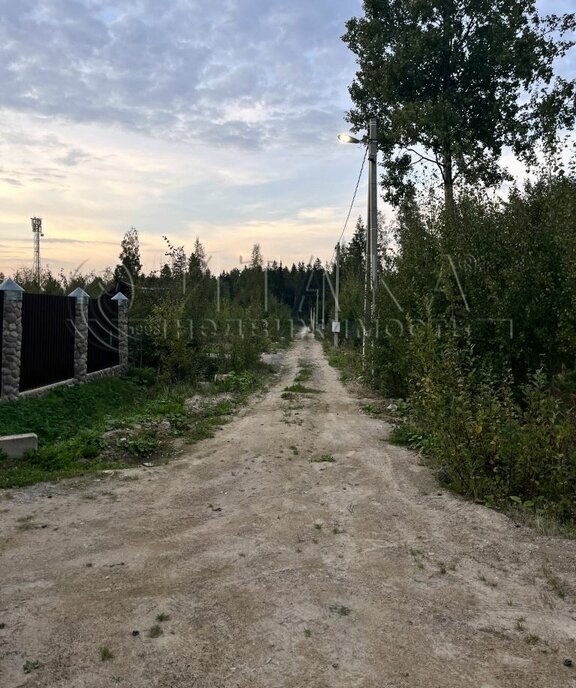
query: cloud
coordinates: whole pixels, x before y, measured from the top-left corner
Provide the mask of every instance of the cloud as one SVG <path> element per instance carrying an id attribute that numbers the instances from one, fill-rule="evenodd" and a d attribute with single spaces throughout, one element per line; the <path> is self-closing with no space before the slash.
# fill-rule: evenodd
<path id="1" fill-rule="evenodd" d="M 71 167 L 77 166 L 81 161 L 89 159 L 91 156 L 85 152 L 78 149 L 70 149 L 66 154 L 58 159 L 58 162 L 66 166 Z"/>
<path id="2" fill-rule="evenodd" d="M 104 241 L 100 240 L 92 239 L 87 240 L 75 239 L 60 237 L 55 238 L 47 237 L 42 238 L 42 244 L 50 243 L 57 244 L 88 244 L 93 247 L 102 245 L 107 246 L 118 246 L 118 242 L 114 241 Z"/>
<path id="3" fill-rule="evenodd" d="M 328 257 L 341 230 L 361 162 L 362 151 L 339 146 L 334 135 L 343 128 L 343 114 L 349 106 L 346 88 L 354 72 L 354 59 L 340 39 L 346 19 L 360 11 L 361 0 L 265 0 L 220 0 L 212 4 L 195 0 L 18 0 L 0 0 L 0 158 L 2 166 L 0 181 L 0 241 L 14 250 L 0 247 L 0 269 L 32 261 L 30 216 L 44 218 L 43 260 L 60 267 L 115 265 L 122 236 L 131 225 L 138 227 L 147 270 L 165 261 L 161 234 L 189 249 L 197 234 L 225 267 L 231 267 L 259 240 L 268 258 L 308 260 L 311 254 Z"/>
<path id="4" fill-rule="evenodd" d="M 216 3 L 182 0 L 160 3 L 155 0 L 20 0 L 18 4 L 4 0 L 0 25 L 0 106 L 80 122 L 110 123 L 162 137 L 191 141 L 198 138 L 215 145 L 257 149 L 288 139 L 311 111 L 333 109 L 336 76 L 351 70 L 352 56 L 338 39 L 345 20 L 360 4 L 355 0 L 336 5 L 330 0 L 284 2 L 280 0 L 228 0 Z M 317 122 L 316 131 L 322 131 L 321 122 Z"/>

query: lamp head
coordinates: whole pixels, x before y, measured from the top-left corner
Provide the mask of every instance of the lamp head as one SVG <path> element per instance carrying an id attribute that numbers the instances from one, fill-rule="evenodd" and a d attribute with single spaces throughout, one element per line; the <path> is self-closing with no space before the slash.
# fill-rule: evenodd
<path id="1" fill-rule="evenodd" d="M 339 133 L 341 134 L 338 134 L 338 140 L 343 143 L 351 143 L 356 144 L 363 143 L 360 140 L 348 134 L 343 133 Z"/>

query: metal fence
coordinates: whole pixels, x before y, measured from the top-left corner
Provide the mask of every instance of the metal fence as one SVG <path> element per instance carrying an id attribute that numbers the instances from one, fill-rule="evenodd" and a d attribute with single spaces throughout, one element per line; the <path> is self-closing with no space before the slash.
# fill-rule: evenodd
<path id="1" fill-rule="evenodd" d="M 0 292 L 0 324 L 3 324 L 4 308 L 4 292 Z M 0 364 L 2 360 L 3 340 L 3 333 L 0 329 Z"/>
<path id="2" fill-rule="evenodd" d="M 75 300 L 68 297 L 39 294 L 24 293 L 23 297 L 22 310 L 22 332 L 20 378 L 20 391 L 26 391 L 61 381 L 74 378 L 74 314 Z"/>
<path id="3" fill-rule="evenodd" d="M 89 324 L 87 364 L 89 373 L 119 365 L 118 316 L 118 302 L 104 296 L 98 299 L 91 299 L 88 306 L 88 316 Z"/>

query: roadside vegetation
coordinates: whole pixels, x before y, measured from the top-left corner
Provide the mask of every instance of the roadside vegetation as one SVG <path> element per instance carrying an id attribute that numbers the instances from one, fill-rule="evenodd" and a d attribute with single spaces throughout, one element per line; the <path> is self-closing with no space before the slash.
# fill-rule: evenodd
<path id="1" fill-rule="evenodd" d="M 399 211 L 394 225 L 380 227 L 383 248 L 379 257 L 379 284 L 374 315 L 365 309 L 365 267 L 366 233 L 362 220 L 342 253 L 340 319 L 352 327 L 343 327 L 342 350 L 328 352 L 331 362 L 343 369 L 343 378 L 359 378 L 393 403 L 397 424 L 393 439 L 423 451 L 443 484 L 484 504 L 519 510 L 566 524 L 576 523 L 576 165 L 569 136 L 576 118 L 575 83 L 555 74 L 557 62 L 573 48 L 576 15 L 540 17 L 533 0 L 514 0 L 498 11 L 483 3 L 382 3 L 366 0 L 364 16 L 350 20 L 344 38 L 360 66 L 350 90 L 354 108 L 347 115 L 355 131 L 361 131 L 370 117 L 379 119 L 379 148 L 383 153 L 384 193 Z M 513 179 L 501 163 L 502 146 L 509 145 L 531 173 L 530 181 L 502 190 L 502 181 Z M 364 357 L 361 322 L 369 330 Z"/>
<path id="2" fill-rule="evenodd" d="M 288 343 L 292 325 L 290 308 L 273 296 L 264 293 L 264 277 L 259 247 L 255 247 L 251 262 L 242 273 L 221 275 L 222 284 L 210 273 L 201 243 L 197 241 L 190 256 L 166 239 L 169 261 L 159 274 L 142 275 L 138 234 L 132 227 L 122 241 L 119 266 L 99 280 L 91 275 L 58 276 L 44 275 L 43 291 L 62 294 L 75 285 L 84 287 L 95 296 L 122 290 L 129 298 L 129 344 L 130 368 L 126 377 L 99 380 L 76 386 L 56 388 L 42 397 L 0 404 L 0 427 L 2 434 L 37 433 L 40 448 L 15 461 L 0 456 L 0 488 L 15 487 L 97 471 L 169 460 L 176 446 L 212 437 L 250 393 L 264 387 L 272 368 L 262 360 L 263 354 L 277 351 Z M 35 290 L 25 271 L 16 275 L 28 291 Z"/>
<path id="3" fill-rule="evenodd" d="M 576 177 L 568 171 L 557 179 L 547 177 L 514 192 L 507 201 L 496 202 L 473 196 L 461 195 L 453 224 L 448 224 L 443 209 L 433 202 L 405 205 L 393 230 L 397 248 L 384 257 L 376 311 L 379 332 L 363 363 L 361 330 L 343 341 L 340 349 L 334 350 L 327 341 L 329 361 L 341 370 L 342 380 L 360 380 L 392 402 L 393 440 L 420 450 L 430 461 L 441 483 L 486 505 L 519 510 L 573 525 L 576 521 L 576 377 L 574 362 L 576 346 L 576 311 L 574 300 L 576 277 L 576 239 L 572 224 L 576 213 Z M 355 235 L 344 251 L 342 317 L 352 322 L 362 320 L 362 290 L 364 226 L 359 221 Z"/>
<path id="4" fill-rule="evenodd" d="M 37 432 L 40 449 L 14 461 L 0 456 L 0 488 L 11 488 L 108 469 L 119 469 L 149 463 L 165 462 L 174 455 L 174 442 L 189 444 L 213 436 L 218 427 L 222 426 L 249 395 L 263 386 L 269 377 L 271 368 L 261 363 L 251 371 L 240 374 L 232 373 L 218 382 L 195 385 L 183 382 L 169 385 L 154 381 L 153 371 L 147 371 L 148 382 L 144 382 L 141 370 L 132 371 L 127 377 L 105 379 L 78 386 L 57 388 L 44 396 L 0 405 L 0 426 L 11 434 Z"/>

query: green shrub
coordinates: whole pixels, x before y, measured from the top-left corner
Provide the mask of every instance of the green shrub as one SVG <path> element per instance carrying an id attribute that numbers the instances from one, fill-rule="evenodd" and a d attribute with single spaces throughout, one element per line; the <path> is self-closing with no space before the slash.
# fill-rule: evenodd
<path id="1" fill-rule="evenodd" d="M 231 372 L 221 381 L 217 385 L 220 390 L 230 392 L 238 392 L 243 394 L 247 393 L 256 387 L 258 380 L 256 375 L 251 372 L 245 371 L 243 372 Z"/>
<path id="2" fill-rule="evenodd" d="M 412 385 L 413 425 L 395 431 L 394 438 L 421 449 L 430 455 L 440 480 L 452 488 L 477 500 L 506 504 L 511 495 L 530 508 L 544 511 L 564 521 L 576 520 L 576 505 L 573 500 L 576 477 L 576 429 L 572 415 L 550 391 L 547 377 L 542 370 L 537 372 L 516 392 L 509 374 L 503 377 L 486 368 L 469 350 L 458 348 L 453 340 L 433 341 L 424 327 L 414 345 L 419 365 L 415 369 Z"/>

